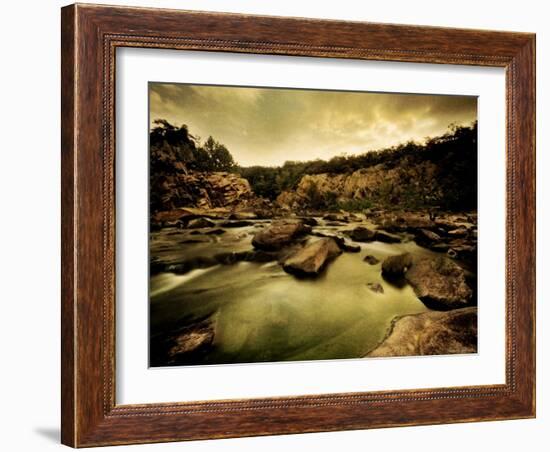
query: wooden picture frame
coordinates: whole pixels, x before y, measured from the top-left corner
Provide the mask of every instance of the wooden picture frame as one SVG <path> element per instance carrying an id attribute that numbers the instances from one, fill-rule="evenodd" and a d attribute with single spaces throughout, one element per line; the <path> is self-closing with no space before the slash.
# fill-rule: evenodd
<path id="1" fill-rule="evenodd" d="M 351 22 L 88 5 L 73 5 L 62 8 L 62 403 L 62 443 L 75 447 L 156 442 L 462 422 L 527 418 L 535 417 L 535 38 L 534 34 Z M 137 47 L 230 52 L 502 67 L 506 69 L 506 384 L 497 385 L 253 399 L 118 406 L 115 402 L 115 160 L 115 50 L 119 47 Z"/>

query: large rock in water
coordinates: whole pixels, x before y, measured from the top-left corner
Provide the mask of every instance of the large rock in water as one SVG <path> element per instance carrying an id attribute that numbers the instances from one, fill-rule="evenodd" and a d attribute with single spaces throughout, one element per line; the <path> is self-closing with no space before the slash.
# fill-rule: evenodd
<path id="1" fill-rule="evenodd" d="M 256 248 L 268 251 L 276 251 L 289 244 L 300 236 L 311 231 L 311 228 L 300 221 L 295 222 L 275 222 L 270 226 L 256 233 L 253 238 L 252 245 Z"/>
<path id="2" fill-rule="evenodd" d="M 374 240 L 386 243 L 397 243 L 401 242 L 401 238 L 400 237 L 386 232 L 381 230 L 375 230 Z"/>
<path id="3" fill-rule="evenodd" d="M 366 355 L 370 357 L 433 355 L 456 354 L 473 353 L 477 352 L 477 308 L 471 307 L 445 312 L 432 311 L 414 315 L 408 315 L 395 318 L 392 322 L 389 333 L 379 346 Z"/>
<path id="4" fill-rule="evenodd" d="M 413 264 L 413 259 L 411 253 L 405 253 L 400 255 L 390 256 L 385 259 L 382 264 L 382 275 L 387 278 L 392 279 L 403 277 L 408 270 Z"/>
<path id="5" fill-rule="evenodd" d="M 451 260 L 445 257 L 440 257 L 433 259 L 425 258 L 415 261 L 405 274 L 405 278 L 413 288 L 419 299 L 428 307 L 432 309 L 446 310 L 460 308 L 467 306 L 470 302 L 472 297 L 472 291 L 466 282 L 466 275 L 464 270 Z"/>
<path id="6" fill-rule="evenodd" d="M 206 228 L 215 226 L 215 223 L 210 220 L 206 218 L 197 218 L 190 220 L 187 224 L 187 228 L 192 229 Z"/>
<path id="7" fill-rule="evenodd" d="M 374 231 L 362 226 L 359 226 L 352 230 L 347 232 L 349 236 L 353 241 L 362 242 L 366 242 L 374 240 L 375 235 L 375 231 Z"/>
<path id="8" fill-rule="evenodd" d="M 157 334 L 151 338 L 151 365 L 155 367 L 159 366 L 189 364 L 195 364 L 200 363 L 204 354 L 210 351 L 216 335 L 216 318 L 213 316 L 209 318 L 185 324 L 163 334 Z"/>
<path id="9" fill-rule="evenodd" d="M 319 275 L 326 265 L 329 262 L 342 253 L 342 251 L 334 239 L 330 238 L 322 238 L 304 247 L 286 259 L 283 264 L 283 268 L 286 272 L 297 276 L 308 277 Z"/>
<path id="10" fill-rule="evenodd" d="M 425 229 L 420 228 L 415 233 L 415 241 L 418 245 L 430 248 L 440 243 L 441 239 L 440 235 L 432 231 Z"/>

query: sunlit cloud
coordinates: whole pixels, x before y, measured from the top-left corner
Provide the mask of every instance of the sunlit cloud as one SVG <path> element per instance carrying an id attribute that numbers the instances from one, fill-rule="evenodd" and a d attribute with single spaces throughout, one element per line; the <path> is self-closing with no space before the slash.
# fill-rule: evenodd
<path id="1" fill-rule="evenodd" d="M 186 124 L 192 134 L 204 141 L 209 135 L 226 145 L 238 163 L 244 166 L 259 165 L 276 166 L 290 160 L 328 159 L 336 155 L 361 153 L 393 146 L 411 140 L 421 142 L 426 138 L 444 133 L 450 124 L 469 124 L 477 119 L 477 98 L 470 96 L 455 96 L 308 90 L 208 86 L 160 83 L 150 84 L 150 121 L 161 117 L 178 126 Z"/>

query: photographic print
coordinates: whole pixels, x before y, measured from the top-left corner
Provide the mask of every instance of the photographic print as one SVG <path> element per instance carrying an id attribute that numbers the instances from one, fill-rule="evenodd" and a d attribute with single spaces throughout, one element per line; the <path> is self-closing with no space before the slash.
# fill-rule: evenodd
<path id="1" fill-rule="evenodd" d="M 459 354 L 477 353 L 477 97 L 465 96 L 205 85 L 149 82 L 149 365 L 153 367 Z"/>

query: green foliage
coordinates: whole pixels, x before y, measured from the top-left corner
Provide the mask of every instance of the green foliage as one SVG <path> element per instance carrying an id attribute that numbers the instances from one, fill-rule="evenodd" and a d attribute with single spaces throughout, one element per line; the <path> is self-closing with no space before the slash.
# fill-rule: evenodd
<path id="1" fill-rule="evenodd" d="M 151 166 L 151 174 L 168 174 L 175 171 L 177 167 L 174 163 L 181 163 L 184 167 L 198 171 L 233 171 L 236 165 L 231 154 L 225 146 L 215 140 L 210 136 L 201 147 L 197 138 L 190 134 L 185 124 L 180 127 L 174 126 L 164 119 L 156 119 L 154 122 L 155 126 L 150 132 Z"/>

